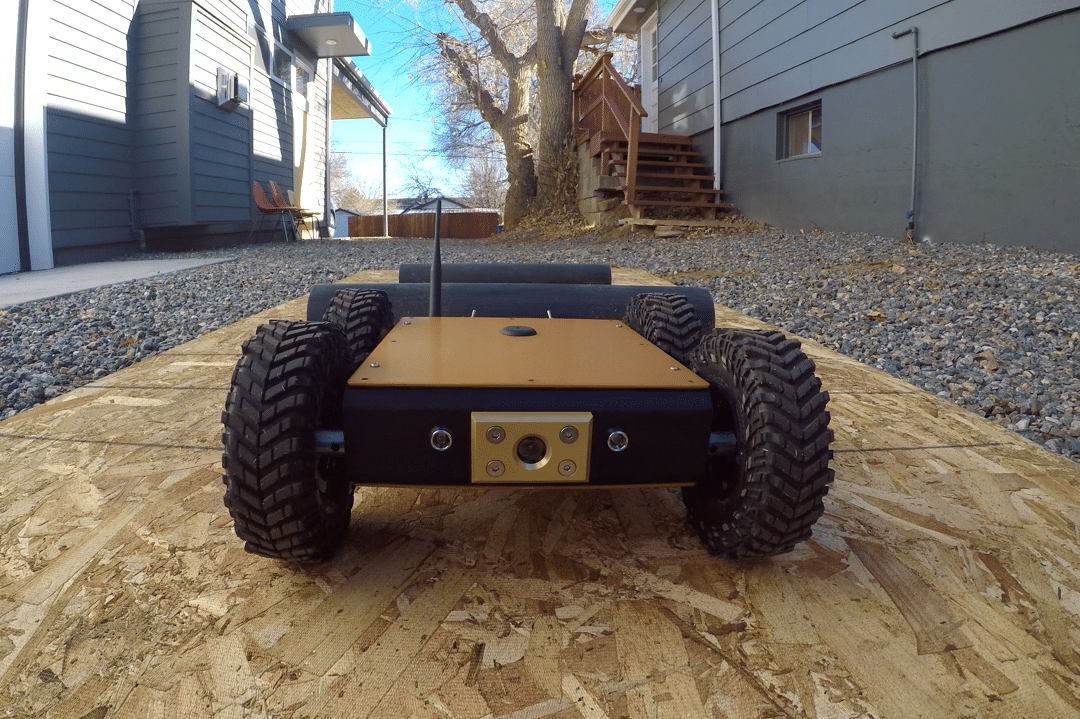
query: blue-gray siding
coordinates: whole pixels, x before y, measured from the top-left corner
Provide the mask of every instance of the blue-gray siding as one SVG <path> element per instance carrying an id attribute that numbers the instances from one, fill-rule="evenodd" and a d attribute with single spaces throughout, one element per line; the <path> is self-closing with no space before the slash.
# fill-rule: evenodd
<path id="1" fill-rule="evenodd" d="M 127 242 L 131 237 L 129 202 L 132 156 L 128 132 L 127 79 L 128 33 L 134 11 L 133 0 L 57 0 L 53 3 L 49 45 L 47 132 L 51 224 L 54 250 L 61 261 L 66 251 L 89 244 L 106 245 Z"/>
<path id="2" fill-rule="evenodd" d="M 144 226 L 179 224 L 181 220 L 181 206 L 186 204 L 187 194 L 181 192 L 181 178 L 187 163 L 187 148 L 183 136 L 187 122 L 176 102 L 186 85 L 186 47 L 185 29 L 190 21 L 190 4 L 175 2 L 141 2 L 136 21 L 136 52 L 132 59 L 131 90 L 134 109 L 133 132 L 135 151 L 134 186 L 139 195 L 139 222 Z"/>
<path id="3" fill-rule="evenodd" d="M 911 56 L 911 38 L 892 39 L 892 32 L 913 25 L 919 27 L 921 52 L 927 53 L 983 37 L 1079 6 L 1079 0 L 907 0 L 903 3 L 892 0 L 719 0 L 722 119 L 727 122 L 771 106 L 902 62 Z"/>
<path id="4" fill-rule="evenodd" d="M 224 110 L 216 105 L 217 67 L 238 73 L 250 82 L 250 49 L 245 28 L 235 29 L 203 8 L 198 8 L 193 30 L 191 77 L 190 81 L 191 139 L 191 180 L 193 188 L 194 219 L 195 223 L 246 220 L 250 218 L 252 205 L 251 182 L 251 112 L 245 108 L 235 112 Z"/>
<path id="5" fill-rule="evenodd" d="M 659 3 L 658 39 L 659 105 L 659 131 L 687 135 L 694 135 L 713 126 L 712 18 L 709 0 L 668 0 Z"/>
<path id="6" fill-rule="evenodd" d="M 293 187 L 295 163 L 293 101 L 290 93 L 264 71 L 275 37 L 296 53 L 280 27 L 288 15 L 329 10 L 327 2 L 288 0 L 55 0 L 50 29 L 48 143 L 53 241 L 60 262 L 86 258 L 133 243 L 131 197 L 137 197 L 137 224 L 143 228 L 224 222 L 245 224 L 255 217 L 251 181 L 276 180 L 285 190 Z M 310 125 L 300 156 L 309 180 L 325 173 L 326 111 L 325 73 L 328 63 L 309 61 L 317 70 L 312 79 Z M 232 112 L 216 105 L 218 67 L 240 74 L 249 83 L 249 103 Z M 307 208 L 322 209 L 321 193 L 308 192 L 304 198 Z"/>
<path id="7" fill-rule="evenodd" d="M 920 59 L 920 137 L 916 232 L 918 237 L 943 242 L 1029 245 L 1080 253 L 1080 152 L 1080 93 L 1080 15 L 1079 11 L 1055 16 L 980 40 L 935 52 Z M 906 63 L 872 73 L 724 124 L 724 172 L 727 195 L 745 215 L 786 229 L 813 228 L 869 232 L 892 237 L 903 237 L 911 183 L 911 65 Z M 776 161 L 778 112 L 809 99 L 821 101 L 824 151 L 819 156 Z"/>

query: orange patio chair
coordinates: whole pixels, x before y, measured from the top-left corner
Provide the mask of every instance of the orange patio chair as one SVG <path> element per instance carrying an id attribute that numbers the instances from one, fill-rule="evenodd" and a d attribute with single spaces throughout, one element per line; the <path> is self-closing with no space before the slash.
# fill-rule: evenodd
<path id="1" fill-rule="evenodd" d="M 264 219 L 269 216 L 279 216 L 284 239 L 287 243 L 293 238 L 299 238 L 299 231 L 297 227 L 295 217 L 289 208 L 283 208 L 271 203 L 259 182 L 253 181 L 253 194 L 255 203 L 260 212 L 259 218 L 252 226 L 248 238 L 253 234 L 257 226 L 261 226 Z M 288 231 L 291 226 L 292 232 Z"/>
<path id="2" fill-rule="evenodd" d="M 289 202 L 285 198 L 279 185 L 273 180 L 269 180 L 270 192 L 276 206 L 281 209 L 287 210 L 292 213 L 294 220 L 301 229 L 309 219 L 315 217 L 318 213 L 304 209 Z M 312 233 L 314 237 L 314 223 L 312 223 Z"/>

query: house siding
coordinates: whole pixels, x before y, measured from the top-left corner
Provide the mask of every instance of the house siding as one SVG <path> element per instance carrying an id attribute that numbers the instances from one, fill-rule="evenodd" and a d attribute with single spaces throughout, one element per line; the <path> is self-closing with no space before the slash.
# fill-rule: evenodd
<path id="1" fill-rule="evenodd" d="M 191 128 L 191 173 L 193 209 L 192 218 L 195 223 L 250 220 L 252 204 L 251 112 L 244 108 L 230 112 L 217 106 L 217 68 L 221 67 L 237 73 L 250 84 L 250 45 L 246 35 L 246 20 L 241 20 L 238 30 L 234 30 L 205 8 L 198 7 L 193 21 L 191 78 L 189 83 Z"/>
<path id="2" fill-rule="evenodd" d="M 134 110 L 133 126 L 135 163 L 134 170 L 140 225 L 147 226 L 178 224 L 181 220 L 181 206 L 186 203 L 187 196 L 181 197 L 181 178 L 187 163 L 186 158 L 187 150 L 183 135 L 186 122 L 176 101 L 186 86 L 186 50 L 182 48 L 191 8 L 180 2 L 148 2 L 144 0 L 140 4 L 136 21 L 136 39 L 131 71 L 131 93 Z"/>
<path id="3" fill-rule="evenodd" d="M 987 242 L 1080 252 L 1080 206 L 1074 200 L 1080 193 L 1080 98 L 1074 90 L 1080 85 L 1080 12 L 1070 12 L 920 57 L 919 160 L 916 231 L 919 239 L 963 243 Z M 791 100 L 723 125 L 724 167 L 727 195 L 745 215 L 786 229 L 811 228 L 870 232 L 889 237 L 903 237 L 910 200 L 912 119 L 910 61 Z M 821 100 L 824 148 L 820 156 L 776 161 L 778 113 L 810 100 Z"/>
<path id="4" fill-rule="evenodd" d="M 658 7 L 659 132 L 693 136 L 713 126 L 712 19 L 709 0 L 662 1 Z"/>
<path id="5" fill-rule="evenodd" d="M 46 125 L 48 155 L 50 216 L 54 252 L 58 263 L 93 252 L 95 247 L 113 247 L 132 242 L 129 202 L 132 172 L 132 154 L 128 121 L 127 85 L 128 37 L 135 4 L 118 0 L 77 2 L 53 0 L 50 17 Z"/>
<path id="6" fill-rule="evenodd" d="M 308 209 L 323 210 L 328 139 L 326 74 L 330 61 L 306 60 L 312 75 L 308 106 L 297 105 L 292 92 L 267 73 L 275 39 L 301 59 L 307 49 L 295 46 L 281 26 L 288 15 L 327 11 L 330 3 L 270 0 L 48 0 L 48 62 L 42 63 L 47 107 L 45 119 L 52 247 L 59 265 L 108 257 L 140 247 L 139 229 L 150 232 L 196 227 L 245 236 L 256 215 L 250 183 L 274 180 L 287 190 L 297 189 Z M 233 110 L 217 106 L 217 68 L 237 73 L 249 84 L 249 102 Z"/>
<path id="7" fill-rule="evenodd" d="M 797 97 L 904 62 L 911 57 L 911 38 L 895 40 L 892 31 L 918 25 L 921 53 L 928 53 L 981 38 L 1080 6 L 1078 0 L 909 0 L 903 3 L 887 0 L 719 0 L 721 87 L 722 118 L 728 122 Z"/>

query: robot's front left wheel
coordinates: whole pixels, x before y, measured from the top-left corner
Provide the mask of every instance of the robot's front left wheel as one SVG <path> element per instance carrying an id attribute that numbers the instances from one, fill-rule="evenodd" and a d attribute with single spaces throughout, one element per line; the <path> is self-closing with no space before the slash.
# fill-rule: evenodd
<path id="1" fill-rule="evenodd" d="M 350 368 L 350 348 L 343 330 L 333 323 L 273 321 L 258 328 L 257 334 L 243 344 L 241 358 L 235 367 L 222 418 L 223 423 L 225 503 L 233 519 L 235 531 L 250 552 L 275 559 L 324 561 L 340 547 L 347 533 L 353 502 L 353 488 L 345 473 L 344 458 L 320 456 L 316 450 L 315 432 L 323 428 L 340 428 L 342 395 Z"/>

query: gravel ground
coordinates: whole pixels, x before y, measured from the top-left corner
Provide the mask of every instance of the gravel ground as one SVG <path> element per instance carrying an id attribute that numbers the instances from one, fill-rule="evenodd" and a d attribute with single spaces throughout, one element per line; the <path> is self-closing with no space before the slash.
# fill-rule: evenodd
<path id="1" fill-rule="evenodd" d="M 444 242 L 444 261 L 583 261 L 642 268 L 679 283 L 706 286 L 720 303 L 820 343 L 950 400 L 1078 462 L 1080 457 L 1080 257 L 1071 254 L 984 245 L 911 245 L 872 236 L 835 233 L 791 234 L 776 230 L 755 230 L 731 235 L 660 240 L 645 236 L 602 241 L 594 236 L 542 242 L 535 235 L 518 242 Z M 198 336 L 306 293 L 312 284 L 332 281 L 361 270 L 394 268 L 402 262 L 427 261 L 430 241 L 393 240 L 352 242 L 329 241 L 240 247 L 229 250 L 150 257 L 233 256 L 234 261 L 0 309 L 0 419 Z"/>

